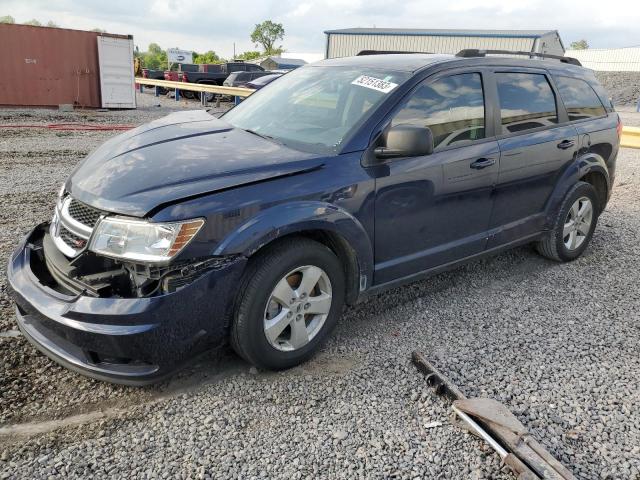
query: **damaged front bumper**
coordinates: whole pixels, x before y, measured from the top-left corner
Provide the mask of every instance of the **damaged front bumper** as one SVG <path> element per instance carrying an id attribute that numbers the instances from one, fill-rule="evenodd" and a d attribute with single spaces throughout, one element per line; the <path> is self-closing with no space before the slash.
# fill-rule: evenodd
<path id="1" fill-rule="evenodd" d="M 139 385 L 152 383 L 169 374 L 186 361 L 207 348 L 224 341 L 238 280 L 246 262 L 243 257 L 198 271 L 196 276 L 190 267 L 185 267 L 192 276 L 171 293 L 158 293 L 143 297 L 103 296 L 105 291 L 79 290 L 79 283 L 71 280 L 64 283 L 65 273 L 59 262 L 53 262 L 44 255 L 43 243 L 47 234 L 47 224 L 41 224 L 27 235 L 11 257 L 7 269 L 9 287 L 16 304 L 16 314 L 19 328 L 39 350 L 60 364 L 91 377 L 116 383 Z"/>

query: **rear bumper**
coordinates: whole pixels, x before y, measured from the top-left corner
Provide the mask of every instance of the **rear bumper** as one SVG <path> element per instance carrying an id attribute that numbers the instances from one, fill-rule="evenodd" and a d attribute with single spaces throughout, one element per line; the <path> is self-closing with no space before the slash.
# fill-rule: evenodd
<path id="1" fill-rule="evenodd" d="M 237 284 L 245 262 L 240 260 L 220 270 L 209 271 L 185 287 L 173 293 L 145 298 L 97 298 L 80 294 L 73 296 L 54 290 L 35 273 L 46 267 L 37 250 L 46 225 L 40 225 L 25 237 L 10 259 L 7 270 L 9 289 L 15 301 L 18 325 L 28 340 L 42 352 L 60 364 L 91 377 L 116 383 L 142 385 L 155 382 L 173 372 L 177 367 L 207 348 L 225 340 L 227 323 Z"/>

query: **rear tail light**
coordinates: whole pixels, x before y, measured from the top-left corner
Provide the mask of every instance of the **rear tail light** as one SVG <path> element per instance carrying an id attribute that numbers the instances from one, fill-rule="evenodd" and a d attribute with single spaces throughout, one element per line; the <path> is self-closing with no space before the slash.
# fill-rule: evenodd
<path id="1" fill-rule="evenodd" d="M 182 82 L 188 82 L 189 80 L 188 81 L 188 76 L 186 72 L 183 72 L 182 75 Z"/>
<path id="2" fill-rule="evenodd" d="M 618 121 L 616 129 L 617 129 L 617 133 L 619 138 L 620 139 L 622 135 L 623 126 L 619 114 L 618 116 Z"/>

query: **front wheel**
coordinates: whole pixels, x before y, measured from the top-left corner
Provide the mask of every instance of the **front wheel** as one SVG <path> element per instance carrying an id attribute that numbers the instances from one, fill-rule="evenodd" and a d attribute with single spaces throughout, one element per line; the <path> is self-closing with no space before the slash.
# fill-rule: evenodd
<path id="1" fill-rule="evenodd" d="M 578 182 L 566 195 L 555 219 L 553 229 L 546 238 L 539 242 L 537 246 L 538 252 L 542 255 L 555 261 L 566 262 L 578 258 L 586 249 L 591 239 L 597 223 L 599 213 L 598 200 L 598 195 L 595 189 L 591 184 L 584 182 Z"/>
<path id="2" fill-rule="evenodd" d="M 231 345 L 237 353 L 251 363 L 261 368 L 277 370 L 293 367 L 309 359 L 319 348 L 336 324 L 342 312 L 345 290 L 344 272 L 339 260 L 329 248 L 317 242 L 304 238 L 294 238 L 280 242 L 269 248 L 251 262 L 242 285 L 231 332 Z"/>

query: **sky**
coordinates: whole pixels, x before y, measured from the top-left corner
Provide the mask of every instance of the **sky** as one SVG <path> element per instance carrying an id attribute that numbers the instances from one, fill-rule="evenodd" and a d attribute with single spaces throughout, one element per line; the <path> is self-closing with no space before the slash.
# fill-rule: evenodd
<path id="1" fill-rule="evenodd" d="M 592 48 L 608 48 L 640 45 L 640 0 L 459 0 L 445 1 L 419 0 L 319 0 L 315 1 L 273 0 L 226 1 L 208 0 L 0 0 L 0 16 L 11 15 L 19 23 L 35 18 L 44 23 L 50 20 L 65 28 L 83 29 L 102 28 L 111 33 L 132 34 L 136 43 L 143 52 L 152 41 L 164 48 L 174 47 L 201 52 L 211 50 L 227 58 L 232 57 L 234 41 L 237 53 L 256 49 L 248 37 L 256 24 L 268 19 L 284 24 L 285 35 L 282 45 L 288 52 L 323 53 L 325 42 L 324 30 L 354 27 L 504 29 L 558 29 L 566 47 L 574 40 L 586 39 Z"/>

